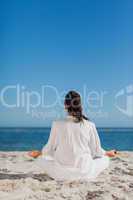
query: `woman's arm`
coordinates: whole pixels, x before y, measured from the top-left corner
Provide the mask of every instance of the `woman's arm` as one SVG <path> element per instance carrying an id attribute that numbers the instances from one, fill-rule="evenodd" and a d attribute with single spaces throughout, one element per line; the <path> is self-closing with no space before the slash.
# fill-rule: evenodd
<path id="1" fill-rule="evenodd" d="M 89 143 L 91 152 L 93 158 L 96 157 L 103 157 L 101 156 L 106 155 L 106 151 L 101 147 L 101 143 L 100 140 L 96 127 L 94 123 L 93 122 L 91 127 L 90 134 L 90 139 Z"/>
<path id="2" fill-rule="evenodd" d="M 105 155 L 109 157 L 114 157 L 117 153 L 117 151 L 115 150 L 105 151 L 101 146 L 101 144 L 99 136 L 96 128 L 94 123 L 93 123 L 91 128 L 90 135 L 90 146 L 92 157 L 103 157 L 101 156 Z"/>
<path id="3" fill-rule="evenodd" d="M 28 152 L 28 155 L 34 158 L 36 158 L 41 155 L 43 156 L 47 154 L 48 155 L 53 155 L 54 152 L 57 146 L 57 129 L 56 125 L 57 126 L 55 122 L 53 122 L 49 138 L 47 144 L 43 147 L 41 152 L 37 150 L 35 150 Z"/>
<path id="4" fill-rule="evenodd" d="M 57 144 L 57 123 L 55 122 L 53 122 L 49 138 L 47 143 L 42 149 L 42 155 L 47 155 L 45 154 L 53 155 L 54 151 L 56 150 Z"/>

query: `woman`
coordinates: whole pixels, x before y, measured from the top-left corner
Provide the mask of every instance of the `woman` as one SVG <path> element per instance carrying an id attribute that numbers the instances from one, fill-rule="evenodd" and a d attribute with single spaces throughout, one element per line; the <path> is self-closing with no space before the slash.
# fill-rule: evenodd
<path id="1" fill-rule="evenodd" d="M 57 180 L 77 180 L 77 179 L 89 181 L 95 178 L 105 169 L 109 166 L 109 156 L 114 156 L 116 152 L 114 150 L 106 152 L 101 146 L 99 137 L 94 123 L 88 120 L 88 118 L 83 115 L 82 111 L 81 98 L 79 94 L 75 91 L 71 91 L 66 95 L 64 103 L 65 109 L 69 115 L 63 120 L 57 121 L 53 122 L 53 123 L 49 139 L 47 144 L 43 147 L 42 152 L 42 156 L 38 158 L 36 163 L 39 167 L 43 168 L 46 173 L 51 177 Z M 35 152 L 30 152 L 30 155 L 33 156 Z"/>

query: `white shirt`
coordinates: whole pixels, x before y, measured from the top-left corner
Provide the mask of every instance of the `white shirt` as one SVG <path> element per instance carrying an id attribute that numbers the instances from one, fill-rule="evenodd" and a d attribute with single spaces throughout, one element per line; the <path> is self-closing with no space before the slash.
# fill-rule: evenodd
<path id="1" fill-rule="evenodd" d="M 90 179 L 94 178 L 109 165 L 109 161 L 108 157 L 104 155 L 105 151 L 101 146 L 100 140 L 94 123 L 90 121 L 83 119 L 83 122 L 78 123 L 74 122 L 74 118 L 72 116 L 68 116 L 65 120 L 54 121 L 51 130 L 48 142 L 43 148 L 42 151 L 43 157 L 42 155 L 43 166 L 44 168 L 50 176 L 58 180 L 86 179 Z"/>

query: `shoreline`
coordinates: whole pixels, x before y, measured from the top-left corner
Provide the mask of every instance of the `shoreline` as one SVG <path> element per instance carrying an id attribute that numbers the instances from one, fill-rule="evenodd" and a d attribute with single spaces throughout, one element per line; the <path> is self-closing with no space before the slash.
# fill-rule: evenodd
<path id="1" fill-rule="evenodd" d="M 8 152 L 0 151 L 0 199 L 3 200 L 37 200 L 35 199 L 44 200 L 48 200 L 52 199 L 57 200 L 61 200 L 65 199 L 72 200 L 88 200 L 92 199 L 97 200 L 133 200 L 133 182 L 132 184 L 133 176 L 133 151 L 120 151 L 120 155 L 114 158 L 110 158 L 110 164 L 109 168 L 104 170 L 94 181 L 88 182 L 79 181 L 71 182 L 57 182 L 49 177 L 45 173 L 39 172 L 41 173 L 35 173 L 31 174 L 25 172 L 24 167 L 18 174 L 17 169 L 17 163 L 25 165 L 29 163 L 31 164 L 34 159 L 27 157 L 26 151 L 13 151 Z M 14 165 L 14 170 L 9 170 L 7 166 Z"/>

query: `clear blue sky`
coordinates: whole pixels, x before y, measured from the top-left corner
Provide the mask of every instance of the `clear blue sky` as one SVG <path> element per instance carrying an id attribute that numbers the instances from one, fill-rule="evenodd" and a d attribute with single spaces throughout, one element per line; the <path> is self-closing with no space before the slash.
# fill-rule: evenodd
<path id="1" fill-rule="evenodd" d="M 41 93 L 41 85 L 51 85 L 57 88 L 58 92 L 67 91 L 72 88 L 83 93 L 83 87 L 87 86 L 87 92 L 95 91 L 99 94 L 104 91 L 107 93 L 104 98 L 103 106 L 96 108 L 89 107 L 85 102 L 84 111 L 98 126 L 133 126 L 133 119 L 132 112 L 130 116 L 121 111 L 114 105 L 116 102 L 115 96 L 118 91 L 133 83 L 133 11 L 133 0 L 40 0 L 24 0 L 20 1 L 16 0 L 1 0 L 0 3 L 0 93 L 6 85 L 18 85 L 26 87 L 26 91 L 36 91 Z M 33 111 L 36 112 L 51 115 L 51 117 L 39 118 L 26 113 L 25 107 L 15 108 L 5 108 L 0 100 L 0 126 L 49 126 L 56 116 L 54 115 L 62 113 L 63 109 L 57 104 L 55 107 L 48 109 L 39 106 Z M 6 93 L 6 102 L 14 103 L 16 97 L 13 89 Z M 127 96 L 120 96 L 117 102 L 122 109 L 128 109 L 124 106 L 126 105 Z M 52 102 L 54 96 L 50 91 L 47 95 L 47 101 Z M 36 101 L 34 96 L 31 101 Z"/>

